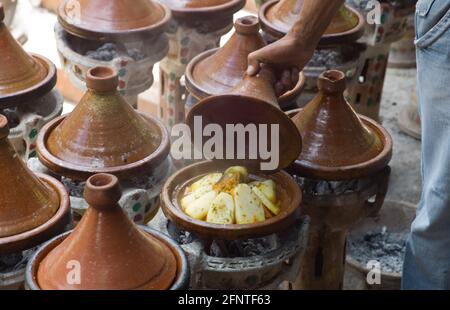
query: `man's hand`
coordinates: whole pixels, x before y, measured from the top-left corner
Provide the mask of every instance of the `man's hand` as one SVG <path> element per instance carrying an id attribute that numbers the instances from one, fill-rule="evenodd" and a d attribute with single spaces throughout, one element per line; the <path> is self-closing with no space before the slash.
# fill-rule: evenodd
<path id="1" fill-rule="evenodd" d="M 262 64 L 266 64 L 275 70 L 277 77 L 277 82 L 275 86 L 277 95 L 281 95 L 286 92 L 294 88 L 298 82 L 299 77 L 299 73 L 309 61 L 314 53 L 314 49 L 307 49 L 298 44 L 296 39 L 286 35 L 285 37 L 276 42 L 250 54 L 248 58 L 248 67 L 247 74 L 252 76 L 258 73 Z"/>
<path id="2" fill-rule="evenodd" d="M 344 3 L 344 0 L 304 0 L 302 8 L 296 22 L 286 36 L 276 42 L 250 54 L 248 60 L 248 68 L 247 73 L 250 75 L 256 75 L 259 71 L 262 64 L 266 64 L 275 69 L 278 76 L 278 81 L 276 85 L 277 95 L 295 87 L 298 80 L 298 72 L 302 70 L 312 57 L 315 49 L 322 35 L 338 11 L 339 7 Z"/>

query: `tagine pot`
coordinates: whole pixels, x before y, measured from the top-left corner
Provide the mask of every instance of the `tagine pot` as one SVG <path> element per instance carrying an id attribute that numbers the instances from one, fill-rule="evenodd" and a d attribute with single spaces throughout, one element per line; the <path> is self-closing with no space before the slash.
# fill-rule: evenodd
<path id="1" fill-rule="evenodd" d="M 90 206 L 78 226 L 71 232 L 59 236 L 50 241 L 40 248 L 27 266 L 26 284 L 29 289 L 36 290 L 169 290 L 186 289 L 189 281 L 189 270 L 186 257 L 182 249 L 170 238 L 149 228 L 135 226 L 117 203 L 122 195 L 118 179 L 114 176 L 107 174 L 97 174 L 87 180 L 84 196 Z M 74 270 L 79 272 L 78 277 L 73 277 L 73 281 L 68 281 L 70 271 L 66 266 L 77 266 L 82 267 Z"/>
<path id="2" fill-rule="evenodd" d="M 20 255 L 24 252 L 32 249 L 42 243 L 65 231 L 71 220 L 70 213 L 69 197 L 63 185 L 53 178 L 46 175 L 39 174 L 35 175 L 30 171 L 14 149 L 8 139 L 9 131 L 7 118 L 0 114 L 0 259 Z M 24 268 L 0 273 L 0 289 L 10 289 L 20 287 L 23 282 Z"/>
<path id="3" fill-rule="evenodd" d="M 157 211 L 159 193 L 163 183 L 170 172 L 171 163 L 169 158 L 170 144 L 167 130 L 160 121 L 153 117 L 136 111 L 117 92 L 118 76 L 114 69 L 106 67 L 96 67 L 89 70 L 87 76 L 87 86 L 88 90 L 76 107 L 69 115 L 62 116 L 47 124 L 39 134 L 37 143 L 39 160 L 51 173 L 61 177 L 71 194 L 74 211 L 81 216 L 88 207 L 82 196 L 82 189 L 87 178 L 98 173 L 110 173 L 116 175 L 125 189 L 121 204 L 137 223 L 144 223 L 151 219 Z"/>
<path id="4" fill-rule="evenodd" d="M 357 115 L 345 99 L 346 80 L 343 72 L 331 70 L 323 73 L 319 78 L 318 84 L 319 94 L 301 110 L 293 111 L 290 115 L 302 136 L 303 146 L 301 155 L 288 169 L 289 173 L 294 176 L 304 190 L 304 198 L 302 206 L 302 214 L 311 217 L 311 226 L 308 246 L 298 279 L 294 284 L 295 289 L 341 289 L 343 284 L 345 243 L 347 234 L 351 227 L 362 218 L 376 215 L 383 204 L 388 188 L 390 172 L 389 163 L 392 156 L 393 140 L 385 129 L 369 118 Z"/>
<path id="5" fill-rule="evenodd" d="M 185 86 L 182 80 L 188 63 L 199 54 L 205 51 L 219 46 L 221 37 L 231 30 L 233 22 L 233 15 L 242 8 L 245 2 L 244 0 L 191 0 L 187 1 L 165 0 L 160 1 L 171 9 L 173 17 L 169 25 L 167 33 L 170 41 L 170 47 L 167 56 L 160 63 L 160 83 L 159 116 L 169 128 L 176 124 L 185 122 Z"/>
<path id="6" fill-rule="evenodd" d="M 44 124 L 61 115 L 63 106 L 63 98 L 55 88 L 56 80 L 56 67 L 47 59 L 38 55 L 26 53 L 20 45 L 13 37 L 3 21 L 4 9 L 0 3 L 0 82 L 0 113 L 8 118 L 11 129 L 9 139 L 20 155 L 25 159 L 36 156 L 36 137 L 38 132 Z"/>
<path id="7" fill-rule="evenodd" d="M 192 60 L 187 67 L 185 76 L 186 84 L 189 94 L 187 105 L 187 111 L 199 101 L 211 96 L 226 94 L 230 92 L 242 82 L 246 74 L 249 54 L 266 46 L 266 44 L 259 32 L 259 24 L 257 19 L 252 16 L 247 16 L 239 19 L 234 23 L 235 32 L 228 42 L 221 48 L 207 51 L 199 55 Z M 278 101 L 281 107 L 284 108 L 294 105 L 304 86 L 305 80 L 303 73 L 300 73 L 298 82 L 295 88 L 279 97 Z"/>
<path id="8" fill-rule="evenodd" d="M 260 9 L 259 14 L 262 29 L 268 36 L 271 42 L 277 40 L 285 36 L 295 23 L 300 13 L 303 4 L 303 0 L 272 0 L 263 4 Z M 353 42 L 360 38 L 364 33 L 365 22 L 363 16 L 356 10 L 344 4 L 339 10 L 319 42 L 319 46 L 328 46 L 338 44 L 344 44 Z"/>
<path id="9" fill-rule="evenodd" d="M 137 106 L 137 95 L 152 86 L 153 80 L 152 72 L 154 64 L 160 61 L 168 52 L 168 40 L 165 32 L 171 17 L 170 10 L 165 6 L 154 1 L 138 0 L 96 0 L 92 1 L 84 0 L 75 2 L 68 0 L 64 0 L 58 10 L 58 22 L 55 27 L 57 46 L 61 61 L 71 81 L 81 90 L 85 90 L 85 78 L 88 70 L 96 66 L 109 66 L 115 68 L 119 73 L 119 91 L 132 106 Z"/>

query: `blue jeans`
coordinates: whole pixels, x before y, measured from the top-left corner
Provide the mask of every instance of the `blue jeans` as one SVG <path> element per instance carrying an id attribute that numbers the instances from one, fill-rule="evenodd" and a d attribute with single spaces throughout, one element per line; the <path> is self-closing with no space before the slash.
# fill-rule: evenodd
<path id="1" fill-rule="evenodd" d="M 450 0 L 419 0 L 416 7 L 416 35 L 418 82 L 418 97 L 422 122 L 422 174 L 423 184 L 422 195 L 415 220 L 412 225 L 411 232 L 407 245 L 403 275 L 402 289 L 450 289 Z"/>

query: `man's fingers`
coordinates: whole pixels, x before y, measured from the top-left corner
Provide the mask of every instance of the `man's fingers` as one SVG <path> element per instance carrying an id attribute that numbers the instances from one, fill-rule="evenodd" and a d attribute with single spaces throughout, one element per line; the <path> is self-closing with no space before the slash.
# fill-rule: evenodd
<path id="1" fill-rule="evenodd" d="M 259 73 L 260 69 L 260 61 L 259 63 L 257 52 L 253 52 L 255 53 L 251 53 L 248 57 L 248 63 L 247 74 L 251 76 L 254 76 Z"/>
<path id="2" fill-rule="evenodd" d="M 297 67 L 293 67 L 295 68 L 292 68 L 291 73 L 291 78 L 293 83 L 293 87 L 295 87 L 299 81 L 300 75 L 300 71 Z"/>

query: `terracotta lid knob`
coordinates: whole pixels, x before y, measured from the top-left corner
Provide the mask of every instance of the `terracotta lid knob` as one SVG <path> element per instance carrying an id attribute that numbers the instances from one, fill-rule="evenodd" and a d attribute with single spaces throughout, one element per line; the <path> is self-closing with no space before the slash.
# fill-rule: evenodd
<path id="1" fill-rule="evenodd" d="M 88 70 L 86 77 L 86 85 L 88 88 L 97 92 L 115 92 L 117 88 L 119 80 L 117 72 L 113 68 L 101 66 L 97 66 Z"/>
<path id="2" fill-rule="evenodd" d="M 8 122 L 7 118 L 3 115 L 0 114 L 0 139 L 2 139 L 8 137 L 9 133 L 9 129 Z"/>
<path id="3" fill-rule="evenodd" d="M 3 21 L 5 17 L 4 8 L 2 3 L 0 3 L 0 22 L 4 22 Z"/>
<path id="4" fill-rule="evenodd" d="M 237 19 L 234 25 L 236 32 L 243 35 L 253 35 L 258 34 L 260 28 L 258 18 L 254 16 L 247 16 Z"/>
<path id="5" fill-rule="evenodd" d="M 340 71 L 336 70 L 332 70 L 324 72 L 319 76 L 318 82 L 318 86 L 319 90 L 325 93 L 341 93 L 345 91 L 346 87 L 346 77 L 344 73 Z"/>
<path id="6" fill-rule="evenodd" d="M 113 175 L 107 174 L 96 174 L 88 179 L 84 192 L 84 197 L 90 206 L 99 211 L 104 210 L 110 209 L 116 207 L 118 202 L 120 199 L 122 194 L 119 183 L 118 178 Z"/>

